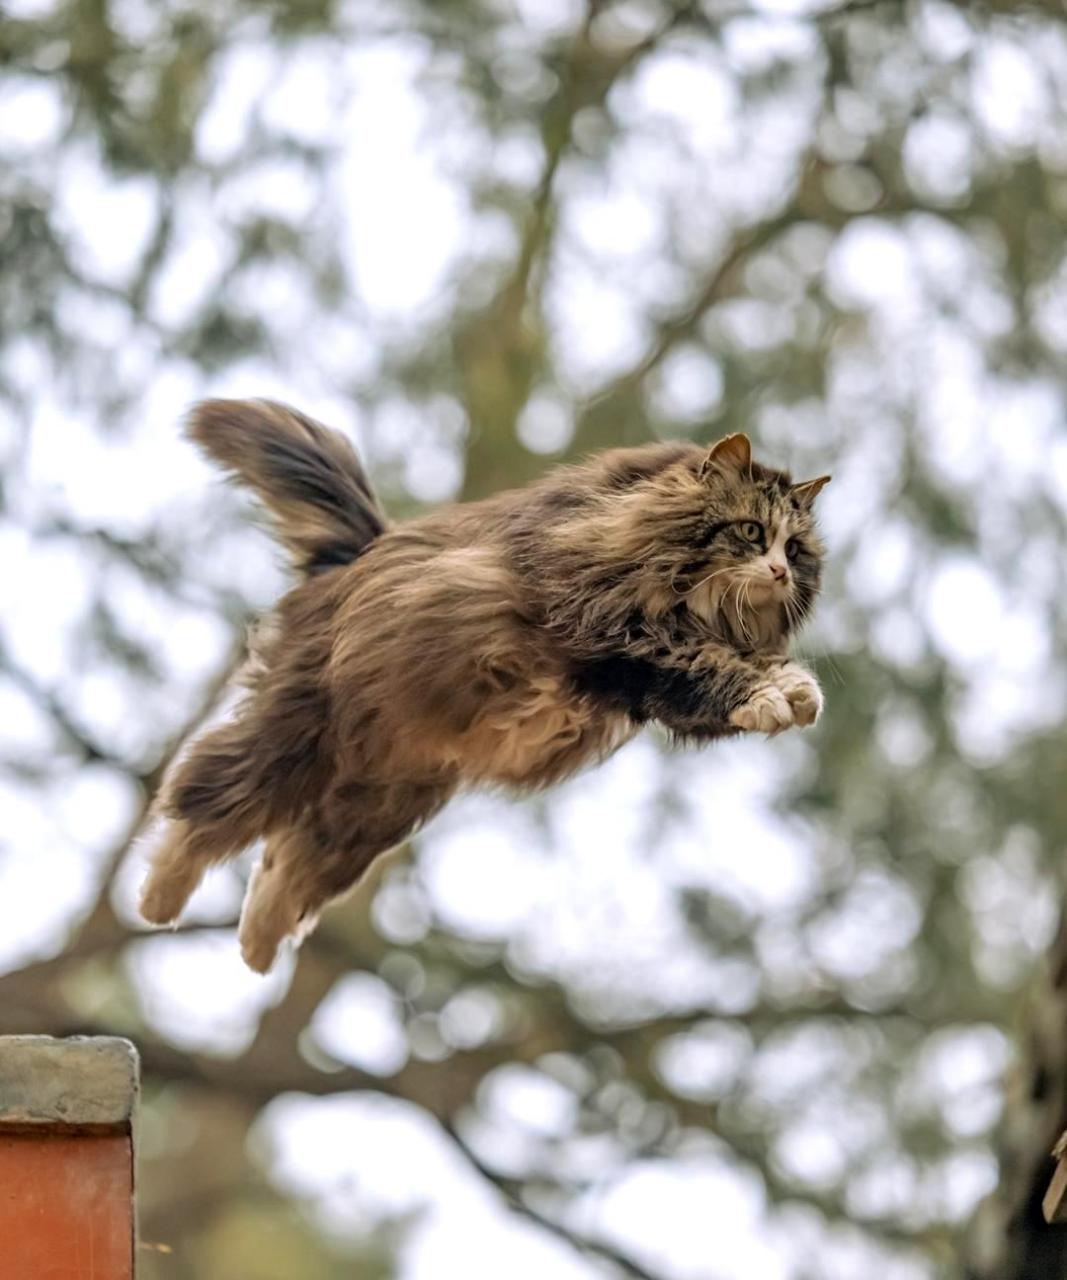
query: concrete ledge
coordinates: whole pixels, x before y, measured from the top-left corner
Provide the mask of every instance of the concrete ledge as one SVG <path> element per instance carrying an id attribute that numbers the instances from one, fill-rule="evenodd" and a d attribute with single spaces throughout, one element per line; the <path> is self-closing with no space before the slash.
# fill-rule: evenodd
<path id="1" fill-rule="evenodd" d="M 0 1037 L 0 1130 L 29 1130 L 81 1131 L 103 1133 L 130 1133 L 139 1086 L 138 1059 L 134 1045 L 125 1039 L 106 1037 L 58 1039 L 46 1036 Z"/>

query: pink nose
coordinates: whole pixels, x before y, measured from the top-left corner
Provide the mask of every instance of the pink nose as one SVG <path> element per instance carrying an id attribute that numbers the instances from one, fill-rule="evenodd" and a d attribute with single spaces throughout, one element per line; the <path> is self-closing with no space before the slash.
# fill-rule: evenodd
<path id="1" fill-rule="evenodd" d="M 779 581 L 784 581 L 788 575 L 788 571 L 787 566 L 779 562 L 771 562 L 769 565 L 774 580 Z"/>

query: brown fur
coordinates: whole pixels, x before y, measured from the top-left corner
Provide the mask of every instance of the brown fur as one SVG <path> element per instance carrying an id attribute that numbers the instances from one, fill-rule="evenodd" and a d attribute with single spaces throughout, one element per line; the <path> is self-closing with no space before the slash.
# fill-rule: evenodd
<path id="1" fill-rule="evenodd" d="M 257 971 L 269 969 L 281 940 L 311 926 L 324 904 L 351 888 L 373 859 L 406 838 L 462 787 L 497 784 L 524 791 L 546 787 L 614 751 L 651 719 L 682 738 L 705 739 L 812 722 L 822 707 L 817 685 L 785 655 L 788 637 L 816 598 L 822 553 L 809 508 L 824 479 L 795 486 L 787 475 L 752 462 L 745 437 L 729 437 L 711 450 L 684 443 L 611 451 L 552 473 L 535 485 L 388 528 L 355 454 L 341 437 L 281 405 L 213 400 L 197 408 L 189 425 L 192 438 L 264 499 L 303 575 L 258 637 L 245 676 L 246 693 L 234 719 L 199 738 L 167 776 L 158 808 L 167 825 L 141 900 L 145 918 L 162 923 L 175 919 L 206 869 L 263 837 L 266 851 L 248 889 L 240 930 L 244 958 Z M 768 576 L 784 566 L 790 556 L 785 585 L 771 588 Z M 756 527 L 764 532 L 762 550 L 750 540 Z"/>

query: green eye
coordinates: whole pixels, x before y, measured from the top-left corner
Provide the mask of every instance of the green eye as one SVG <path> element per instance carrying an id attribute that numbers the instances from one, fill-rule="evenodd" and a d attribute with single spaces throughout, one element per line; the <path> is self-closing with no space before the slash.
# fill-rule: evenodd
<path id="1" fill-rule="evenodd" d="M 800 550 L 799 542 L 794 537 L 787 541 L 785 550 L 787 557 L 790 561 L 794 561 L 799 554 Z"/>
<path id="2" fill-rule="evenodd" d="M 739 526 L 739 530 L 743 538 L 751 542 L 756 543 L 762 541 L 763 532 L 762 527 L 759 523 L 752 521 L 742 521 Z"/>

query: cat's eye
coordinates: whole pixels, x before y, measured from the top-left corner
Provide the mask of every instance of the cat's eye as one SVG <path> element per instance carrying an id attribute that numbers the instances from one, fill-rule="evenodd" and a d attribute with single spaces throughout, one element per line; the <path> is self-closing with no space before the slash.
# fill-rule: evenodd
<path id="1" fill-rule="evenodd" d="M 800 545 L 797 539 L 791 538 L 787 541 L 785 549 L 787 557 L 790 561 L 795 561 L 800 552 Z"/>
<path id="2" fill-rule="evenodd" d="M 739 530 L 743 538 L 751 542 L 756 543 L 762 541 L 763 531 L 762 526 L 758 523 L 754 521 L 742 521 L 739 525 Z"/>

